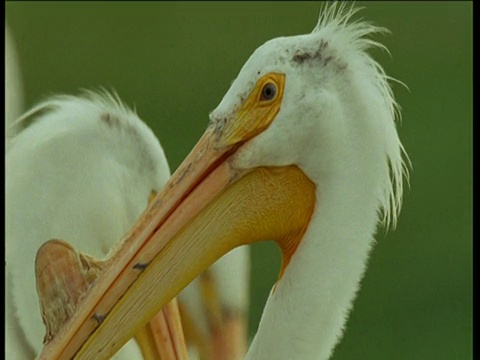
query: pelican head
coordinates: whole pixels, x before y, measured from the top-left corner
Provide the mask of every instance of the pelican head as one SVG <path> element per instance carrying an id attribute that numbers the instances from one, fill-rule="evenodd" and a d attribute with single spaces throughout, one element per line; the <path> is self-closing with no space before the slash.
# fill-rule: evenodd
<path id="1" fill-rule="evenodd" d="M 362 21 L 352 22 L 353 8 L 333 3 L 323 9 L 318 24 L 311 34 L 273 39 L 258 48 L 248 60 L 219 105 L 211 114 L 206 132 L 186 159 L 121 244 L 111 260 L 112 268 L 101 277 L 66 330 L 70 346 L 61 345 L 63 340 L 54 341 L 51 347 L 66 355 L 75 353 L 82 356 L 104 351 L 105 356 L 123 343 L 164 304 L 216 259 L 237 246 L 263 240 L 275 240 L 281 249 L 283 258 L 279 278 L 269 297 L 256 335 L 247 355 L 249 359 L 327 359 L 339 339 L 363 274 L 378 223 L 395 224 L 402 199 L 402 183 L 405 172 L 404 152 L 395 127 L 397 107 L 383 69 L 366 51 L 373 47 L 383 47 L 369 37 L 383 30 Z M 109 314 L 100 325 L 90 318 L 95 313 Z M 141 274 L 134 268 L 136 263 L 147 264 Z M 110 330 L 123 324 L 122 332 Z"/>
<path id="2" fill-rule="evenodd" d="M 246 63 L 219 105 L 209 116 L 217 132 L 222 132 L 223 128 L 238 126 L 239 118 L 252 134 L 239 139 L 242 145 L 231 159 L 232 168 L 249 169 L 262 166 L 276 167 L 296 165 L 318 186 L 323 195 L 336 188 L 344 189 L 343 182 L 356 183 L 364 189 L 361 195 L 377 200 L 375 209 L 382 212 L 387 223 L 396 222 L 402 196 L 403 150 L 395 127 L 396 103 L 382 67 L 365 51 L 372 47 L 384 47 L 379 43 L 373 41 L 367 36 L 387 31 L 364 22 L 349 23 L 350 17 L 357 11 L 352 8 L 346 12 L 343 5 L 329 7 L 322 15 L 312 34 L 277 38 L 269 41 L 257 49 Z M 366 192 L 369 187 L 373 193 Z"/>
<path id="3" fill-rule="evenodd" d="M 218 133 L 238 122 L 239 114 L 249 131 L 259 131 L 267 116 L 255 116 L 255 112 L 265 112 L 269 107 L 272 115 L 266 129 L 244 142 L 230 159 L 230 167 L 243 171 L 264 167 L 277 168 L 296 165 L 315 186 L 314 209 L 305 231 L 292 254 L 290 239 L 279 242 L 283 255 L 281 278 L 269 299 L 256 337 L 249 352 L 251 359 L 274 358 L 327 358 L 341 335 L 346 318 L 366 264 L 367 257 L 380 216 L 387 226 L 396 224 L 402 197 L 402 185 L 405 168 L 403 157 L 404 152 L 395 127 L 397 107 L 387 77 L 382 68 L 365 50 L 383 46 L 367 37 L 386 30 L 363 22 L 348 23 L 355 10 L 344 11 L 344 6 L 328 8 L 311 34 L 278 38 L 269 41 L 255 51 L 245 65 L 218 107 L 209 115 Z M 298 210 L 300 204 L 285 204 L 292 213 Z M 244 108 L 250 99 L 256 101 L 251 108 Z"/>

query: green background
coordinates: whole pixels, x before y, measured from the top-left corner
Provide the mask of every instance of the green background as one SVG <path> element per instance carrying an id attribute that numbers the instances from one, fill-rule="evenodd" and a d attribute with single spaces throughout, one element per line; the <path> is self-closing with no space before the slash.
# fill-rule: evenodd
<path id="1" fill-rule="evenodd" d="M 472 2 L 417 3 L 413 2 L 356 2 L 366 8 L 359 15 L 391 30 L 391 35 L 378 37 L 390 50 L 392 57 L 379 51 L 373 52 L 388 74 L 406 83 L 409 90 L 397 84 L 393 86 L 398 102 L 402 105 L 403 122 L 399 128 L 400 136 L 412 160 L 411 187 L 406 193 L 398 228 L 387 235 L 380 233 L 343 340 L 335 352 L 333 359 L 472 359 Z M 152 127 L 162 143 L 173 171 L 200 137 L 207 124 L 209 112 L 215 108 L 253 50 L 272 37 L 310 32 L 316 23 L 320 3 L 308 2 L 157 3 L 153 2 L 84 3 L 6 2 L 6 19 L 16 39 L 24 83 L 26 106 L 31 106 L 51 93 L 78 93 L 79 88 L 114 87 L 127 104 L 135 105 L 140 116 Z M 253 271 L 250 331 L 255 332 L 265 300 L 278 272 L 280 260 L 279 253 L 271 242 L 253 246 Z"/>

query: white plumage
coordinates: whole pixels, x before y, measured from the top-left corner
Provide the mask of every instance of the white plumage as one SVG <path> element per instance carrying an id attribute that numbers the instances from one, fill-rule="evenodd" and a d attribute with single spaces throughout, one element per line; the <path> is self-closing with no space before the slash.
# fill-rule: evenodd
<path id="1" fill-rule="evenodd" d="M 30 354 L 18 358 L 29 358 L 40 351 L 45 330 L 40 317 L 33 266 L 36 252 L 45 241 L 54 238 L 69 240 L 78 250 L 99 258 L 105 257 L 112 245 L 122 237 L 146 207 L 150 193 L 159 191 L 170 175 L 167 161 L 158 141 L 148 127 L 113 94 L 88 92 L 84 97 L 62 96 L 48 100 L 25 114 L 23 118 L 36 116 L 34 123 L 12 139 L 7 152 L 7 225 L 7 266 L 8 280 L 7 291 L 12 297 L 7 307 L 10 314 L 17 314 L 8 321 L 9 334 L 17 333 L 7 345 L 10 356 L 16 351 L 28 349 Z M 215 264 L 210 271 L 214 277 L 222 308 L 246 312 L 248 301 L 248 277 L 249 261 L 248 248 L 236 250 L 226 259 Z M 186 309 L 197 323 L 205 322 L 204 305 L 201 301 L 201 293 L 192 285 L 193 290 L 182 296 L 186 303 Z M 142 358 L 136 344 L 132 343 L 117 354 L 117 358 Z M 239 280 L 231 275 L 234 271 L 245 277 Z M 207 340 L 211 334 L 207 331 L 203 334 Z M 22 266 L 16 266 L 17 259 L 21 259 Z M 194 307 L 199 307 L 200 312 L 196 315 Z"/>
<path id="2" fill-rule="evenodd" d="M 242 169 L 264 166 L 281 166 L 296 164 L 316 186 L 316 206 L 307 230 L 283 276 L 277 283 L 266 304 L 259 327 L 246 359 L 328 359 L 340 339 L 367 262 L 379 221 L 395 225 L 400 208 L 402 196 L 402 183 L 406 168 L 403 158 L 404 152 L 395 127 L 396 105 L 387 77 L 382 68 L 366 51 L 373 47 L 384 47 L 368 37 L 386 31 L 363 21 L 350 21 L 355 9 L 336 4 L 324 9 L 317 26 L 311 34 L 275 39 L 268 42 L 258 49 L 247 62 L 220 105 L 212 114 L 212 118 L 220 118 L 231 110 L 257 73 L 281 72 L 286 74 L 287 81 L 281 109 L 269 128 L 245 145 L 234 158 L 233 166 Z"/>
<path id="3" fill-rule="evenodd" d="M 112 95 L 89 92 L 85 97 L 64 96 L 49 100 L 37 107 L 24 116 L 38 115 L 33 124 L 26 128 L 9 143 L 6 156 L 6 271 L 9 283 L 7 295 L 12 296 L 8 311 L 15 314 L 14 322 L 7 322 L 7 331 L 23 332 L 30 354 L 38 354 L 42 347 L 42 341 L 45 331 L 40 315 L 35 283 L 34 263 L 37 250 L 46 241 L 53 238 L 67 240 L 81 251 L 101 259 L 133 224 L 146 207 L 151 191 L 159 191 L 170 175 L 166 159 L 158 141 L 151 131 L 137 116 Z M 124 350 L 123 359 L 140 358 L 139 348 L 132 342 L 129 350 Z M 14 351 L 7 342 L 7 350 L 11 355 Z"/>
<path id="4" fill-rule="evenodd" d="M 137 253 L 134 259 L 150 260 L 151 264 L 132 288 L 126 288 L 121 302 L 96 303 L 91 306 L 117 307 L 96 330 L 89 348 L 82 348 L 83 354 L 100 350 L 97 345 L 108 339 L 119 345 L 127 338 L 128 330 L 112 333 L 108 326 L 120 318 L 128 320 L 133 329 L 139 325 L 142 314 L 169 301 L 164 289 L 151 288 L 152 299 L 141 296 L 147 283 L 180 289 L 196 274 L 232 247 L 252 241 L 269 240 L 268 235 L 276 235 L 286 260 L 280 277 L 269 297 L 256 335 L 247 354 L 247 359 L 328 359 L 340 339 L 367 262 L 378 224 L 395 225 L 401 206 L 404 178 L 407 174 L 406 155 L 397 134 L 395 121 L 398 111 L 387 77 L 382 68 L 367 52 L 372 47 L 384 47 L 369 37 L 385 31 L 366 22 L 350 20 L 356 10 L 343 4 L 333 4 L 323 8 L 318 24 L 311 34 L 272 39 L 257 49 L 246 63 L 219 105 L 211 114 L 209 127 L 195 149 L 173 176 L 170 183 L 155 201 L 177 199 L 175 204 L 163 211 L 152 205 L 152 217 L 145 217 L 136 225 L 141 229 L 153 225 L 148 222 L 160 221 L 154 233 L 129 242 L 132 247 L 147 243 L 153 249 L 159 239 L 169 244 L 159 250 Z M 303 232 L 290 227 L 284 213 L 285 208 L 293 215 L 299 213 Z M 101 284 L 102 294 L 107 293 L 111 284 L 106 276 Z M 296 187 L 305 190 L 305 198 L 288 191 Z M 129 246 L 122 244 L 118 254 L 128 254 Z M 275 181 L 283 181 L 287 190 L 276 188 Z M 112 272 L 125 270 L 120 265 L 112 264 Z M 298 243 L 287 243 L 301 233 Z M 269 185 L 279 193 L 268 194 Z M 270 208 L 267 201 L 277 204 L 277 208 Z M 207 215 L 215 215 L 217 222 L 211 221 Z M 239 203 L 243 206 L 237 213 L 234 209 Z M 162 211 L 172 215 L 165 220 Z"/>

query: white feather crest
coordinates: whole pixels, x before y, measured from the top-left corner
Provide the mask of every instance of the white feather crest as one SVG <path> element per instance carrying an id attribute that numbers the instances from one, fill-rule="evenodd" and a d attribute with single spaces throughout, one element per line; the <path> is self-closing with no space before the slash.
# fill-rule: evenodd
<path id="1" fill-rule="evenodd" d="M 384 185 L 380 211 L 382 221 L 387 228 L 391 227 L 395 228 L 401 208 L 403 195 L 403 179 L 409 184 L 409 170 L 411 166 L 411 162 L 401 142 L 395 129 L 395 121 L 401 122 L 400 107 L 395 100 L 393 92 L 389 82 L 394 81 L 406 86 L 402 82 L 388 76 L 380 64 L 372 58 L 367 51 L 373 48 L 379 48 L 389 53 L 388 49 L 382 44 L 371 39 L 370 36 L 381 33 L 389 33 L 388 29 L 376 26 L 361 19 L 352 21 L 352 17 L 363 8 L 355 8 L 354 3 L 342 2 L 324 3 L 321 8 L 317 24 L 312 32 L 330 32 L 341 38 L 344 43 L 359 56 L 364 66 L 368 68 L 373 75 L 371 81 L 383 102 L 389 116 L 385 121 L 392 127 L 392 136 L 387 140 L 386 149 L 386 160 L 390 171 L 389 177 Z"/>

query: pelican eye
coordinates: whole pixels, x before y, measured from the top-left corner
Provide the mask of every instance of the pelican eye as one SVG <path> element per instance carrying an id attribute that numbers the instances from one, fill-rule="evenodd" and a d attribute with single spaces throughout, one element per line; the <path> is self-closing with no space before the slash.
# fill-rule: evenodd
<path id="1" fill-rule="evenodd" d="M 260 100 L 263 101 L 268 101 L 273 100 L 276 96 L 277 92 L 277 88 L 275 84 L 271 82 L 269 82 L 265 84 L 262 89 L 261 94 Z"/>

